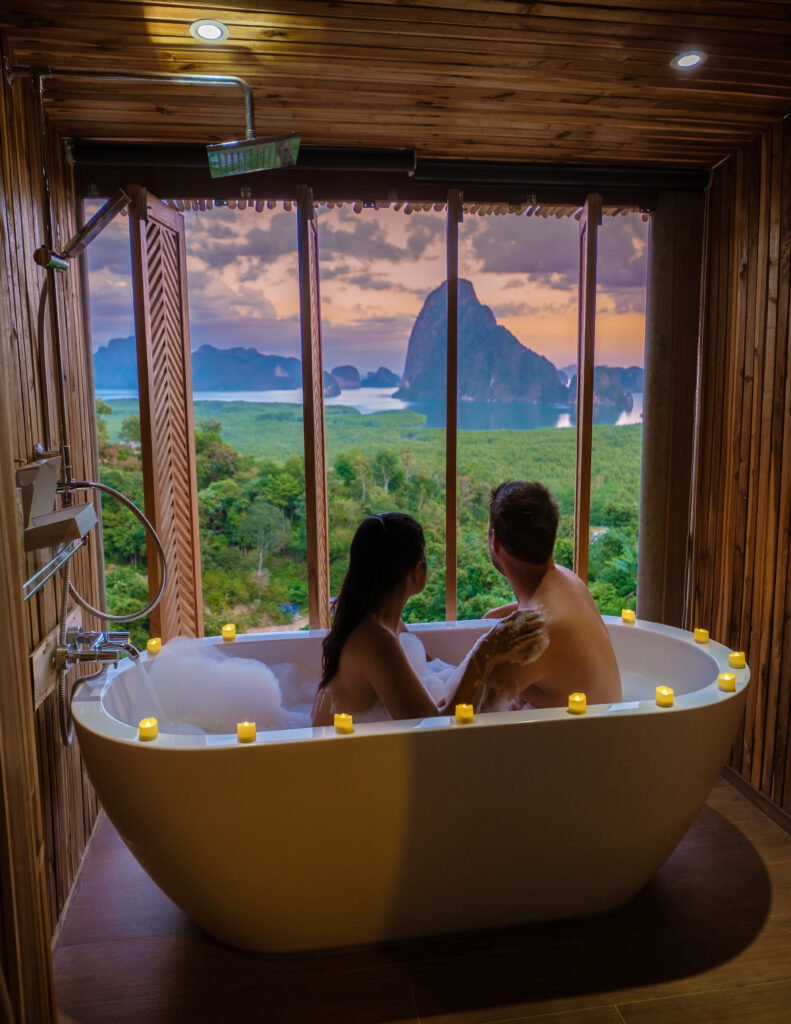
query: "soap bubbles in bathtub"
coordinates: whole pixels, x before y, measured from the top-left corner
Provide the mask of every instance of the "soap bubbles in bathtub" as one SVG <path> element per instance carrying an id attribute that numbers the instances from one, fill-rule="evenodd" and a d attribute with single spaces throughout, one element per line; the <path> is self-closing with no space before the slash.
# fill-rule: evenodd
<path id="1" fill-rule="evenodd" d="M 300 678 L 299 666 L 292 663 L 269 666 L 251 658 L 231 657 L 197 640 L 181 638 L 171 640 L 155 658 L 147 659 L 145 666 L 153 688 L 159 697 L 164 719 L 160 724 L 160 731 L 181 734 L 235 734 L 237 723 L 244 720 L 255 721 L 259 730 L 289 729 L 310 726 L 310 714 L 318 680 Z M 145 686 L 132 686 L 130 720 L 134 721 L 139 714 L 147 714 Z M 129 672 L 137 675 L 140 671 L 131 666 Z"/>
<path id="2" fill-rule="evenodd" d="M 259 731 L 309 727 L 318 678 L 298 664 L 289 662 L 270 666 L 252 658 L 231 656 L 196 639 L 179 638 L 169 641 L 156 656 L 129 668 L 122 718 L 132 724 L 152 713 L 151 703 L 155 695 L 160 732 L 185 735 L 234 734 L 239 721 L 254 721 Z M 439 702 L 460 677 L 467 659 L 458 667 L 436 660 L 428 661 L 423 644 L 417 636 L 409 632 L 400 634 L 401 645 L 412 667 L 434 700 Z M 388 718 L 386 713 L 378 704 L 368 720 Z"/>

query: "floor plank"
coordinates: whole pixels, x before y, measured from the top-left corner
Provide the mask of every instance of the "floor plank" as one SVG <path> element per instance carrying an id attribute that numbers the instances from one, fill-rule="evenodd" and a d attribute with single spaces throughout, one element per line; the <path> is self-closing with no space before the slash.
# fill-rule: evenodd
<path id="1" fill-rule="evenodd" d="M 62 930 L 54 961 L 59 1006 L 78 1024 L 134 1021 L 207 1024 L 246 1017 L 252 1008 L 270 1021 L 358 1024 L 518 1024 L 541 1021 L 547 1024 L 715 1024 L 771 1024 L 791 1018 L 771 1015 L 791 999 L 791 837 L 726 782 L 720 781 L 684 840 L 652 882 L 630 904 L 614 913 L 584 920 L 320 953 L 275 955 L 245 953 L 217 943 L 186 918 L 142 872 L 106 819 L 100 824 Z M 739 1017 L 728 1016 L 730 1003 L 739 1007 Z"/>
<path id="2" fill-rule="evenodd" d="M 690 996 L 672 997 L 633 1004 L 619 1005 L 619 1012 L 625 1024 L 743 1024 L 746 1020 L 753 1024 L 787 1024 L 791 1019 L 791 981 L 773 984 L 747 986 L 736 989 L 731 988 L 724 992 L 705 992 Z"/>

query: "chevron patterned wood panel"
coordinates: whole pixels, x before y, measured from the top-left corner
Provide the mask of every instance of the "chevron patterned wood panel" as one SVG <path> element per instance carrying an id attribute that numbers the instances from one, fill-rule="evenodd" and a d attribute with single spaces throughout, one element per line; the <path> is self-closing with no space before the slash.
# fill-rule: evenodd
<path id="1" fill-rule="evenodd" d="M 151 617 L 152 633 L 166 641 L 175 636 L 201 636 L 203 624 L 197 494 L 187 298 L 183 217 L 141 189 L 133 189 L 134 207 L 130 220 L 132 240 L 145 509 L 159 535 L 166 554 L 168 581 L 163 598 Z M 154 547 L 148 542 L 149 588 L 152 595 L 159 586 L 159 567 Z"/>

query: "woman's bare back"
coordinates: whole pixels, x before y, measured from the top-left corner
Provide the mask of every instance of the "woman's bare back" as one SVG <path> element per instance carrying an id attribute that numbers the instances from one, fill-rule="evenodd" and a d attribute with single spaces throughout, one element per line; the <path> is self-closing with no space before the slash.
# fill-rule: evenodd
<path id="1" fill-rule="evenodd" d="M 410 664 L 397 636 L 405 629 L 401 622 L 396 632 L 373 614 L 368 616 L 353 630 L 343 647 L 337 673 L 328 684 L 318 691 L 312 713 L 313 726 L 332 725 L 334 713 L 358 714 L 369 720 L 398 719 L 436 715 L 437 708 Z"/>

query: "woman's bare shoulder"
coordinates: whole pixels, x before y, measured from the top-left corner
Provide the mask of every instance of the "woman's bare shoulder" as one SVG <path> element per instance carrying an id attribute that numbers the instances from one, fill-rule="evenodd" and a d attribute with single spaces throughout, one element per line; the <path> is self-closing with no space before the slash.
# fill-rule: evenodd
<path id="1" fill-rule="evenodd" d="M 355 655 L 372 652 L 379 652 L 383 650 L 391 650 L 393 646 L 398 647 L 399 643 L 398 639 L 393 632 L 372 616 L 368 616 L 356 627 L 347 639 L 344 649 Z"/>

